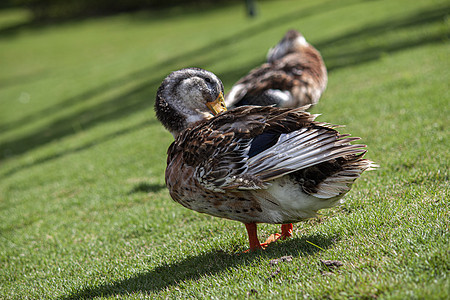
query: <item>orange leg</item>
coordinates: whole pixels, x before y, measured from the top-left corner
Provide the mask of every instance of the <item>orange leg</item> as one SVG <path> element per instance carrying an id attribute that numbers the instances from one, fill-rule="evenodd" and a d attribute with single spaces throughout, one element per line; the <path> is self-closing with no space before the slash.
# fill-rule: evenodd
<path id="1" fill-rule="evenodd" d="M 283 240 L 287 238 L 292 236 L 293 232 L 293 227 L 292 223 L 288 223 L 290 224 L 282 224 L 281 229 L 281 237 Z"/>
<path id="2" fill-rule="evenodd" d="M 259 249 L 263 249 L 263 247 L 261 245 L 257 236 L 257 224 L 255 223 L 245 223 L 246 229 L 248 234 L 250 247 L 249 251 L 254 251 Z"/>

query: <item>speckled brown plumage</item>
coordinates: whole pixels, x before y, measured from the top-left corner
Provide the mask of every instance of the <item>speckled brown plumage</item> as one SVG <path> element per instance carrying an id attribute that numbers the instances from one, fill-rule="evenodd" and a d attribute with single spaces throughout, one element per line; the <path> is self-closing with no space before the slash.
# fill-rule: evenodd
<path id="1" fill-rule="evenodd" d="M 252 70 L 245 76 L 236 82 L 225 98 L 226 105 L 230 107 L 234 106 L 249 105 L 275 105 L 281 107 L 298 107 L 306 105 L 316 105 L 327 84 L 327 73 L 325 65 L 319 51 L 307 42 L 301 34 L 294 30 L 289 30 L 279 44 L 269 51 L 268 58 L 268 62 Z"/>

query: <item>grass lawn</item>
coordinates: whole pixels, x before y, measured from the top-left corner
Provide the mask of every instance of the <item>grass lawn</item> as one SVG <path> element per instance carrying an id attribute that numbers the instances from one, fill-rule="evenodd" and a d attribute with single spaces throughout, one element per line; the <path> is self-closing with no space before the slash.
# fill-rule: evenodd
<path id="1" fill-rule="evenodd" d="M 50 26 L 29 23 L 27 12 L 11 9 L 0 12 L 0 299 L 163 299 L 167 298 L 244 299 L 349 299 L 448 299 L 450 295 L 450 187 L 449 183 L 450 65 L 450 4 L 444 0 L 397 0 L 291 1 L 258 1 L 259 17 L 246 19 L 243 3 L 198 10 L 175 9 L 156 13 L 144 12 L 68 22 Z M 248 244 L 244 226 L 240 223 L 212 217 L 188 210 L 171 200 L 164 183 L 166 151 L 173 138 L 154 117 L 153 106 L 156 90 L 168 72 L 184 67 L 199 66 L 214 72 L 224 81 L 226 91 L 241 76 L 263 61 L 266 53 L 290 28 L 298 29 L 320 50 L 329 70 L 329 83 L 325 93 L 313 112 L 322 114 L 318 120 L 347 126 L 340 131 L 362 137 L 369 150 L 367 156 L 381 166 L 378 170 L 365 173 L 339 207 L 323 211 L 320 218 L 294 225 L 294 238 L 274 244 L 264 251 L 242 255 Z M 279 226 L 261 224 L 259 233 L 261 240 L 279 230 Z M 339 260 L 343 265 L 336 268 L 325 266 L 320 260 Z M 270 262 L 283 256 L 292 256 L 292 261 Z"/>

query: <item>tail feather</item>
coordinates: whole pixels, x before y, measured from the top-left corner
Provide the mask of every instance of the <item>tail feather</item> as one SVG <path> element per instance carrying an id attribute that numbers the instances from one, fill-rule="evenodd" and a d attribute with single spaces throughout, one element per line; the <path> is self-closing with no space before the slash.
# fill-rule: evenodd
<path id="1" fill-rule="evenodd" d="M 335 197 L 345 193 L 349 191 L 353 183 L 364 171 L 379 167 L 371 161 L 367 159 L 362 158 L 363 153 L 359 155 L 355 156 L 350 160 L 343 164 L 343 169 L 328 177 L 322 182 L 317 185 L 316 190 L 312 195 L 319 198 L 327 199 L 331 197 Z"/>

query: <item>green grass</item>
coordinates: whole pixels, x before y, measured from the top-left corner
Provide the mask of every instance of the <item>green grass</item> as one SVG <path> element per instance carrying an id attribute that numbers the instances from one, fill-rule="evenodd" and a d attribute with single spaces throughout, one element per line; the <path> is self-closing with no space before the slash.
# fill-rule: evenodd
<path id="1" fill-rule="evenodd" d="M 259 18 L 247 20 L 242 3 L 197 11 L 143 12 L 46 26 L 28 23 L 28 14 L 18 10 L 0 10 L 0 299 L 148 298 L 263 299 L 325 298 L 446 299 L 450 298 L 449 187 L 449 69 L 450 6 L 447 1 L 270 1 L 258 2 Z M 242 74 L 263 61 L 267 50 L 290 28 L 297 28 L 320 50 L 329 69 L 329 85 L 314 113 L 321 113 L 320 121 L 348 125 L 340 131 L 362 137 L 369 148 L 368 157 L 381 165 L 380 169 L 365 174 L 354 186 L 342 206 L 323 211 L 321 219 L 295 224 L 293 239 L 272 245 L 265 251 L 240 255 L 248 246 L 244 225 L 190 211 L 172 201 L 164 185 L 166 150 L 173 138 L 155 119 L 153 108 L 156 89 L 170 71 L 189 66 L 204 67 L 222 77 L 227 90 Z M 278 226 L 262 224 L 259 228 L 261 240 L 278 230 Z M 328 259 L 343 261 L 343 267 L 330 271 L 319 262 Z M 289 254 L 293 260 L 272 267 L 268 261 Z"/>

